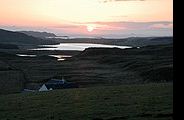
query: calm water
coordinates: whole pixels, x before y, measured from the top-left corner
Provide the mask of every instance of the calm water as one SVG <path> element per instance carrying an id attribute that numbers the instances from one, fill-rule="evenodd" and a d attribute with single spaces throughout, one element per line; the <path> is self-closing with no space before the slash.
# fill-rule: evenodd
<path id="1" fill-rule="evenodd" d="M 86 49 L 87 48 L 95 47 L 108 48 L 116 48 L 114 47 L 123 49 L 130 48 L 132 47 L 128 46 L 121 46 L 111 45 L 99 44 L 83 43 L 61 43 L 57 45 L 42 45 L 47 48 L 43 48 L 33 49 L 36 50 L 71 50 L 82 51 Z"/>
<path id="2" fill-rule="evenodd" d="M 22 54 L 16 54 L 17 56 L 22 57 L 36 57 L 38 55 L 34 55 Z"/>
<path id="3" fill-rule="evenodd" d="M 65 59 L 73 56 L 65 55 L 49 55 L 49 56 L 57 58 L 58 61 L 62 61 L 67 60 Z"/>

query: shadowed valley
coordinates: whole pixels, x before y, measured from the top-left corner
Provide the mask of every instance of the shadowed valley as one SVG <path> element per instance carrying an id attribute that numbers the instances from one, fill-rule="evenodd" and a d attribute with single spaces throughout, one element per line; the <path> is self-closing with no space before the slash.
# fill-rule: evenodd
<path id="1" fill-rule="evenodd" d="M 48 120 L 79 120 L 83 119 L 88 120 L 120 120 L 124 119 L 131 120 L 168 120 L 173 119 L 173 99 L 173 48 L 172 37 L 160 37 L 138 38 L 131 38 L 115 40 L 103 39 L 94 39 L 96 40 L 85 39 L 86 43 L 90 43 L 114 45 L 128 45 L 133 47 L 125 49 L 115 48 L 87 48 L 83 51 L 69 50 L 31 50 L 36 48 L 45 47 L 40 45 L 64 43 L 84 43 L 84 39 L 43 39 L 30 36 L 23 33 L 4 31 L 0 31 L 0 114 L 2 120 L 12 119 L 17 120 L 23 119 Z M 45 83 L 52 79 L 62 79 L 63 77 L 69 82 L 78 84 L 80 88 L 54 90 L 45 92 L 38 92 L 38 89 Z M 52 56 L 69 56 L 60 61 L 57 57 Z M 30 93 L 25 93 L 24 89 L 33 90 L 35 91 Z"/>

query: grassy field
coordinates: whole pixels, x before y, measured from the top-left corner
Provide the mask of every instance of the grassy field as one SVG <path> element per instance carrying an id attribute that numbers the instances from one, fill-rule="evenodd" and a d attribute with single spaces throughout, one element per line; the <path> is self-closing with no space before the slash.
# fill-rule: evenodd
<path id="1" fill-rule="evenodd" d="M 158 83 L 156 84 L 128 85 L 113 86 L 84 88 L 74 89 L 70 89 L 60 90 L 48 92 L 26 93 L 6 95 L 0 95 L 0 119 L 3 120 L 172 120 L 173 112 L 173 83 Z"/>

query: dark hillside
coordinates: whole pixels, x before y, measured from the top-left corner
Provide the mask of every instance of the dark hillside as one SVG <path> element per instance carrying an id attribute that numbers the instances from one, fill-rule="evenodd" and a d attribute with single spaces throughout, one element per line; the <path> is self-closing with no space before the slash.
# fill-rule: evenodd
<path id="1" fill-rule="evenodd" d="M 67 65 L 66 69 L 61 71 L 67 75 L 71 81 L 76 81 L 83 85 L 98 84 L 130 84 L 134 83 L 157 82 L 166 82 L 173 81 L 173 47 L 171 43 L 167 45 L 160 45 L 143 47 L 139 49 L 135 48 L 127 49 L 124 50 L 116 48 L 90 48 L 85 50 L 80 54 L 65 62 L 62 64 Z"/>
<path id="2" fill-rule="evenodd" d="M 17 32 L 23 33 L 27 35 L 39 38 L 43 38 L 52 37 L 56 37 L 56 35 L 52 33 L 44 32 L 30 31 L 19 31 Z"/>
<path id="3" fill-rule="evenodd" d="M 23 72 L 20 70 L 15 68 L 10 64 L 7 62 L 10 60 L 17 59 L 17 57 L 15 55 L 2 52 L 0 52 L 0 94 L 14 93 L 21 92 L 21 91 L 24 86 L 25 77 Z"/>
<path id="4" fill-rule="evenodd" d="M 9 31 L 1 29 L 0 30 L 0 43 L 13 44 L 19 45 L 30 44 L 36 45 L 47 44 L 53 44 L 54 42 L 50 40 L 45 40 L 38 38 L 34 38 L 36 37 L 29 36 L 23 33 Z"/>
<path id="5" fill-rule="evenodd" d="M 3 52 L 0 53 L 1 68 L 1 83 L 9 85 L 14 85 L 14 87 L 18 88 L 17 92 L 22 90 L 23 86 L 30 89 L 38 89 L 41 85 L 47 81 L 52 78 L 62 78 L 63 75 L 68 82 L 73 82 L 78 83 L 81 87 L 104 86 L 108 85 L 131 84 L 137 84 L 153 82 L 173 82 L 173 44 L 168 44 L 166 45 L 159 45 L 149 46 L 138 48 L 123 49 L 115 48 L 89 48 L 81 52 L 74 52 L 72 58 L 67 58 L 66 61 L 57 61 L 57 58 L 49 57 L 47 51 L 42 52 L 40 51 L 23 51 L 22 54 L 37 54 L 37 57 L 19 57 L 14 54 Z M 5 87 L 7 88 L 0 87 L 12 93 L 11 87 Z M 10 79 L 8 72 L 10 72 L 14 77 Z M 55 52 L 61 55 L 66 52 L 59 52 Z M 54 54 L 53 50 L 50 54 Z M 22 82 L 24 84 L 22 87 Z M 15 72 L 11 71 L 17 71 Z"/>

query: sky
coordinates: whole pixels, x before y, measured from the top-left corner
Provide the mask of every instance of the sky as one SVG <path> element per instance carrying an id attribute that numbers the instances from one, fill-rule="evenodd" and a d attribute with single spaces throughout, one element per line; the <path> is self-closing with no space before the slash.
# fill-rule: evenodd
<path id="1" fill-rule="evenodd" d="M 0 0 L 0 28 L 17 31 L 22 30 L 44 31 L 48 32 L 52 32 L 58 35 L 79 36 L 92 37 L 90 36 L 99 37 L 118 37 L 141 36 L 173 36 L 173 0 Z"/>

